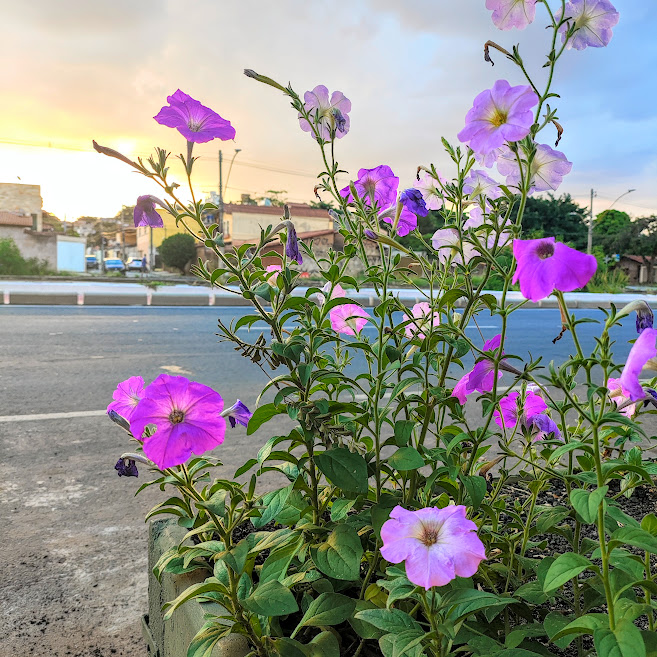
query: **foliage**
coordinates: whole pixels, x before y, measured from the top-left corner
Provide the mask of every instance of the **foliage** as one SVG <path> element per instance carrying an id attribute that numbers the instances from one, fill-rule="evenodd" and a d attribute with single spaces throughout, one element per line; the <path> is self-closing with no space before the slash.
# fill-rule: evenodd
<path id="1" fill-rule="evenodd" d="M 45 275 L 53 273 L 48 264 L 47 260 L 40 260 L 36 258 L 25 259 L 21 254 L 16 244 L 12 238 L 0 238 L 0 275 Z"/>
<path id="2" fill-rule="evenodd" d="M 196 256 L 195 240 L 193 236 L 183 233 L 177 233 L 164 239 L 159 247 L 159 251 L 164 265 L 170 267 L 177 269 L 184 274 L 188 265 Z"/>
<path id="3" fill-rule="evenodd" d="M 599 272 L 590 280 L 586 287 L 586 292 L 599 293 L 621 293 L 625 291 L 629 282 L 629 278 L 620 268 L 615 268 L 610 270 Z"/>

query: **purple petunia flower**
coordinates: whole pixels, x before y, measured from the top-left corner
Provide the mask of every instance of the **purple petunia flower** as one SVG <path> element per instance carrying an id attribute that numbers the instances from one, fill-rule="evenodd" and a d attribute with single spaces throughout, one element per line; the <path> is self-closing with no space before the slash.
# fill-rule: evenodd
<path id="1" fill-rule="evenodd" d="M 644 304 L 644 305 L 637 309 L 636 316 L 636 329 L 638 334 L 641 334 L 645 329 L 649 328 L 653 328 L 654 315 L 651 309 L 648 304 Z"/>
<path id="2" fill-rule="evenodd" d="M 426 302 L 422 302 L 415 304 L 412 308 L 410 317 L 406 314 L 402 315 L 402 322 L 409 322 L 405 327 L 405 334 L 407 338 L 412 339 L 416 337 L 421 340 L 425 338 L 423 331 L 427 329 L 430 325 L 434 327 L 440 325 L 440 316 L 438 312 L 432 312 L 430 305 Z"/>
<path id="3" fill-rule="evenodd" d="M 542 440 L 551 434 L 555 440 L 563 440 L 557 424 L 547 415 L 543 413 L 531 417 L 531 423 L 538 431 L 532 438 L 532 442 L 537 442 Z"/>
<path id="4" fill-rule="evenodd" d="M 355 304 L 342 304 L 332 308 L 329 312 L 329 317 L 332 329 L 336 332 L 351 336 L 357 336 L 370 319 L 369 314 L 362 308 Z"/>
<path id="5" fill-rule="evenodd" d="M 139 196 L 133 212 L 134 223 L 135 227 L 143 226 L 158 227 L 164 227 L 163 219 L 155 208 L 156 204 L 165 207 L 164 202 L 152 195 Z"/>
<path id="6" fill-rule="evenodd" d="M 131 430 L 136 439 L 142 439 L 145 428 L 149 425 L 156 425 L 155 433 L 143 440 L 143 453 L 161 469 L 170 468 L 184 463 L 192 453 L 200 455 L 222 444 L 225 435 L 226 421 L 219 415 L 223 409 L 223 399 L 217 392 L 205 385 L 190 381 L 184 377 L 161 374 L 144 390 L 144 396 L 135 408 L 131 420 Z"/>
<path id="7" fill-rule="evenodd" d="M 554 191 L 561 185 L 564 176 L 571 172 L 572 164 L 563 153 L 559 152 L 544 144 L 538 144 L 530 167 L 531 185 L 530 193 L 546 191 Z M 509 148 L 505 146 L 497 160 L 497 168 L 500 174 L 506 177 L 506 186 L 518 186 L 521 180 L 520 169 L 516 156 Z"/>
<path id="8" fill-rule="evenodd" d="M 390 167 L 386 165 L 380 165 L 372 169 L 360 169 L 358 173 L 358 178 L 353 184 L 356 191 L 366 204 L 371 206 L 378 201 L 379 207 L 387 207 L 395 203 L 399 181 L 399 178 L 395 176 Z M 341 196 L 346 197 L 350 202 L 354 202 L 349 185 L 340 191 Z"/>
<path id="9" fill-rule="evenodd" d="M 418 216 L 426 217 L 428 214 L 428 210 L 421 191 L 415 188 L 408 188 L 401 192 L 399 199 L 399 202 L 408 210 Z"/>
<path id="10" fill-rule="evenodd" d="M 458 505 L 440 509 L 436 507 L 423 508 L 417 511 L 409 511 L 398 505 L 390 512 L 390 519 L 385 522 L 381 529 L 382 546 L 380 551 L 383 558 L 392 563 L 405 562 L 406 574 L 411 582 L 428 590 L 434 586 L 443 586 L 457 577 L 469 577 L 475 574 L 481 561 L 486 558 L 485 547 L 476 532 L 477 528 L 474 522 L 466 518 L 466 506 Z"/>
<path id="11" fill-rule="evenodd" d="M 351 110 L 351 102 L 339 91 L 334 91 L 329 99 L 328 89 L 323 85 L 318 85 L 311 91 L 307 91 L 304 95 L 304 107 L 311 117 L 321 140 L 330 141 L 333 135 L 339 139 L 343 137 L 348 133 L 350 126 L 350 120 L 348 114 Z M 316 139 L 311 124 L 299 113 L 300 126 L 304 132 L 311 132 L 311 136 Z"/>
<path id="12" fill-rule="evenodd" d="M 482 393 L 491 391 L 493 389 L 495 380 L 495 363 L 487 358 L 485 358 L 476 363 L 472 371 L 469 376 L 466 386 L 466 393 L 477 391 Z M 501 342 L 501 333 L 484 343 L 482 350 L 484 353 L 496 351 L 500 348 Z M 497 371 L 497 379 L 501 378 L 502 373 Z M 493 358 L 494 354 L 491 353 L 488 355 Z M 500 355 L 503 355 L 503 350 Z"/>
<path id="13" fill-rule="evenodd" d="M 636 340 L 631 349 L 622 372 L 618 380 L 621 386 L 621 390 L 633 401 L 640 399 L 645 396 L 644 390 L 639 382 L 639 377 L 643 368 L 649 360 L 657 357 L 657 329 L 645 328 Z"/>
<path id="14" fill-rule="evenodd" d="M 497 199 L 502 195 L 502 191 L 499 186 L 499 183 L 493 179 L 483 170 L 471 170 L 468 176 L 464 181 L 463 188 L 463 193 L 468 196 L 468 201 L 474 202 L 478 201 L 482 201 L 486 199 Z"/>
<path id="15" fill-rule="evenodd" d="M 425 172 L 420 179 L 413 186 L 420 191 L 423 197 L 428 210 L 437 210 L 441 208 L 443 204 L 443 193 L 438 181 L 429 173 Z M 438 174 L 440 182 L 445 182 L 444 178 L 439 174 Z"/>
<path id="16" fill-rule="evenodd" d="M 118 384 L 113 394 L 114 401 L 109 404 L 107 408 L 107 414 L 114 412 L 129 422 L 137 405 L 144 395 L 144 382 L 142 376 L 134 376 Z"/>
<path id="17" fill-rule="evenodd" d="M 527 85 L 511 87 L 506 80 L 498 80 L 491 89 L 481 92 L 475 99 L 472 107 L 466 115 L 466 125 L 458 135 L 459 141 L 467 143 L 474 152 L 484 155 L 508 142 L 517 141 L 527 136 L 534 121 L 532 109 L 538 102 L 538 95 Z"/>
<path id="18" fill-rule="evenodd" d="M 628 390 L 624 388 L 620 379 L 618 378 L 609 378 L 607 382 L 606 386 L 609 391 L 609 398 L 614 402 L 617 407 L 624 406 L 619 412 L 627 417 L 631 417 L 634 415 L 636 408 L 636 404 L 632 403 L 625 406 L 625 402 L 630 401 L 630 394 Z"/>
<path id="19" fill-rule="evenodd" d="M 618 23 L 620 15 L 609 0 L 572 0 L 565 5 L 565 17 L 572 19 L 558 29 L 562 36 L 562 43 L 566 41 L 568 28 L 574 24 L 576 31 L 567 43 L 566 48 L 571 49 L 583 50 L 587 47 L 606 47 L 612 38 L 612 28 Z M 561 11 L 554 16 L 557 21 L 561 19 Z"/>
<path id="20" fill-rule="evenodd" d="M 493 10 L 492 19 L 494 24 L 498 29 L 505 30 L 509 30 L 513 28 L 523 29 L 534 21 L 536 9 L 536 0 L 486 0 L 486 9 Z"/>
<path id="21" fill-rule="evenodd" d="M 417 227 L 417 216 L 410 210 L 406 206 L 402 205 L 399 217 L 397 221 L 395 231 L 398 236 L 402 237 L 407 235 Z M 383 210 L 379 214 L 379 218 L 384 222 L 394 226 L 397 212 L 399 208 L 396 203 Z"/>
<path id="22" fill-rule="evenodd" d="M 585 286 L 595 273 L 598 263 L 594 256 L 582 253 L 560 242 L 556 242 L 554 237 L 529 240 L 514 239 L 513 244 L 513 251 L 518 264 L 513 279 L 513 283 L 519 281 L 522 295 L 527 299 L 536 302 L 549 296 L 556 290 L 568 292 Z"/>
<path id="23" fill-rule="evenodd" d="M 534 416 L 544 413 L 548 407 L 544 400 L 537 394 L 531 391 L 527 391 L 522 402 L 522 408 L 519 408 L 519 403 L 520 393 L 515 391 L 499 400 L 499 405 L 501 410 L 494 410 L 494 419 L 497 425 L 503 428 L 513 429 L 519 422 L 523 427 L 528 428 L 531 424 Z"/>
<path id="24" fill-rule="evenodd" d="M 292 222 L 286 221 L 287 230 L 286 249 L 286 254 L 288 258 L 295 261 L 299 264 L 303 264 L 303 259 L 300 252 L 296 231 Z"/>
<path id="25" fill-rule="evenodd" d="M 138 471 L 135 460 L 129 459 L 120 458 L 115 465 L 114 468 L 116 470 L 119 477 L 124 476 L 129 476 L 138 477 Z"/>
<path id="26" fill-rule="evenodd" d="M 232 428 L 235 428 L 236 424 L 239 424 L 245 427 L 247 426 L 249 421 L 253 414 L 251 413 L 246 405 L 238 399 L 235 404 L 221 413 L 222 418 L 227 416 Z"/>
<path id="27" fill-rule="evenodd" d="M 230 122 L 224 119 L 218 114 L 212 110 L 178 89 L 173 95 L 167 97 L 168 106 L 163 107 L 154 118 L 159 124 L 176 129 L 190 142 L 199 143 L 205 143 L 217 138 L 224 140 L 234 139 L 236 133 Z"/>
<path id="28" fill-rule="evenodd" d="M 444 264 L 449 258 L 452 264 L 462 264 L 465 258 L 466 262 L 472 258 L 474 254 L 474 247 L 470 244 L 466 242 L 462 242 L 460 235 L 457 229 L 451 227 L 436 230 L 431 239 L 432 246 L 437 252 L 437 258 L 440 264 Z"/>

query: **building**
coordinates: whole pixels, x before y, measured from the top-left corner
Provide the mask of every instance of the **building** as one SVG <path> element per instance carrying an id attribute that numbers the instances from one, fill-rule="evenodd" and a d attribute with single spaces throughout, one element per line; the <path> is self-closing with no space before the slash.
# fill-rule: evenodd
<path id="1" fill-rule="evenodd" d="M 26 217 L 31 217 L 30 227 L 35 231 L 40 232 L 43 230 L 42 201 L 39 185 L 35 185 L 12 183 L 0 183 L 0 211 L 7 212 Z"/>
<path id="2" fill-rule="evenodd" d="M 174 234 L 187 232 L 182 223 L 178 227 L 174 216 L 164 209 L 158 208 L 157 211 L 163 219 L 164 226 L 161 228 L 151 228 L 147 226 L 140 226 L 136 228 L 136 257 L 142 257 L 146 256 L 149 268 L 153 269 L 153 264 L 151 261 L 151 249 L 154 257 L 158 254 L 158 249 L 164 239 Z"/>
<path id="3" fill-rule="evenodd" d="M 628 277 L 630 284 L 652 284 L 657 283 L 657 268 L 653 264 L 651 256 L 624 255 L 621 256 L 617 265 Z"/>

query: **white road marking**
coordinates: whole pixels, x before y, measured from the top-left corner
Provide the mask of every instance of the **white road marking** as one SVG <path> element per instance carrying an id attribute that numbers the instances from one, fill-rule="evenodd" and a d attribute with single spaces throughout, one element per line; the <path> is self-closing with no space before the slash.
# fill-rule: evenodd
<path id="1" fill-rule="evenodd" d="M 18 415 L 0 416 L 0 423 L 5 422 L 16 422 L 41 420 L 66 419 L 84 417 L 91 417 L 105 415 L 107 412 L 105 408 L 101 410 L 69 412 L 51 413 L 24 415 Z"/>

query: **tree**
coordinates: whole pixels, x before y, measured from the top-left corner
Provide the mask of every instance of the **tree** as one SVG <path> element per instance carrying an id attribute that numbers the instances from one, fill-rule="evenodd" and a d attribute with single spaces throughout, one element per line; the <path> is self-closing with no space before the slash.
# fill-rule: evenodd
<path id="1" fill-rule="evenodd" d="M 636 255 L 642 257 L 642 264 L 646 266 L 647 280 L 653 282 L 653 270 L 657 265 L 657 215 L 631 220 L 622 231 L 608 237 L 607 245 L 614 254 L 627 255 Z"/>
<path id="2" fill-rule="evenodd" d="M 177 269 L 184 274 L 186 267 L 196 256 L 195 240 L 193 236 L 185 233 L 178 233 L 164 239 L 159 247 L 159 251 L 164 265 Z"/>
<path id="3" fill-rule="evenodd" d="M 34 258 L 24 259 L 18 247 L 12 238 L 0 238 L 0 275 L 42 275 L 52 273 L 47 261 Z"/>
<path id="4" fill-rule="evenodd" d="M 621 252 L 629 246 L 628 241 L 633 239 L 634 228 L 631 226 L 632 222 L 628 214 L 614 209 L 608 209 L 597 215 L 593 227 L 593 234 L 594 244 L 600 246 L 607 256 Z"/>

